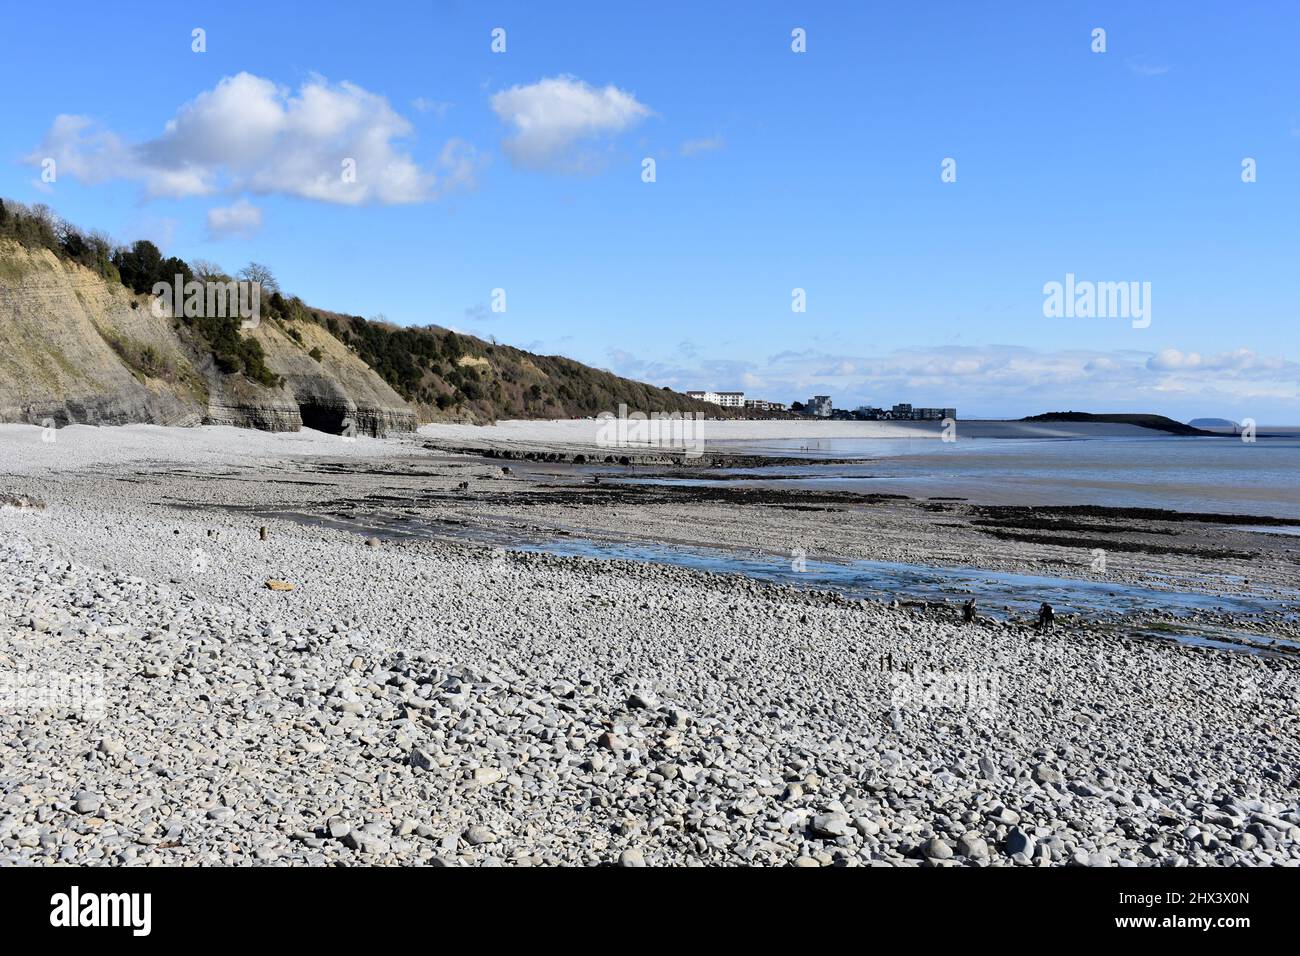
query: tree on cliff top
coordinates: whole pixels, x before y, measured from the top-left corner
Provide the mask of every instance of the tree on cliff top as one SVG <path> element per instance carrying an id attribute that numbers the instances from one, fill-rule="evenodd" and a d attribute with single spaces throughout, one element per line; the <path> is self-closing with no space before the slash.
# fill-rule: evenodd
<path id="1" fill-rule="evenodd" d="M 258 283 L 264 293 L 271 294 L 279 291 L 279 285 L 269 267 L 256 262 L 251 262 L 239 272 L 239 278 L 246 281 Z"/>
<path id="2" fill-rule="evenodd" d="M 117 267 L 122 283 L 138 294 L 150 292 L 157 283 L 172 284 L 179 274 L 183 283 L 193 280 L 193 274 L 186 262 L 178 257 L 163 258 L 157 246 L 148 240 L 138 240 L 128 249 L 121 249 L 113 256 L 113 264 Z"/>

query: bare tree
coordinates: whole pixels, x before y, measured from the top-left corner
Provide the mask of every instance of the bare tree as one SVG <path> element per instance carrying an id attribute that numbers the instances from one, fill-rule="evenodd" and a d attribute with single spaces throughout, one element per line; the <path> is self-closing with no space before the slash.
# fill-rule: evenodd
<path id="1" fill-rule="evenodd" d="M 55 233 L 62 246 L 77 249 L 84 243 L 85 238 L 77 227 L 67 220 L 59 218 L 55 224 Z"/>
<path id="2" fill-rule="evenodd" d="M 7 198 L 3 200 L 6 210 L 12 215 L 16 217 L 23 217 L 29 214 L 29 210 L 27 206 L 21 202 L 11 198 Z"/>
<path id="3" fill-rule="evenodd" d="M 60 221 L 47 204 L 34 204 L 26 211 L 29 216 L 38 220 L 48 227 L 52 231 L 57 231 Z"/>
<path id="4" fill-rule="evenodd" d="M 279 292 L 278 283 L 268 266 L 255 262 L 251 262 L 241 270 L 238 277 L 243 280 L 258 283 L 264 292 L 270 293 Z"/>
<path id="5" fill-rule="evenodd" d="M 196 259 L 191 264 L 191 269 L 197 281 L 204 282 L 227 281 L 229 278 L 217 264 L 205 259 Z"/>
<path id="6" fill-rule="evenodd" d="M 112 255 L 117 248 L 116 244 L 109 235 L 100 230 L 95 230 L 90 233 L 87 241 L 97 252 L 102 254 L 106 258 Z"/>

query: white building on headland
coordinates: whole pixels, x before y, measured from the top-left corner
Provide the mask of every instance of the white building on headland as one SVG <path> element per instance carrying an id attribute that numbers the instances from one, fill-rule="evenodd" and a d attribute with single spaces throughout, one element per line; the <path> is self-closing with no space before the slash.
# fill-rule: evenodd
<path id="1" fill-rule="evenodd" d="M 738 408 L 747 407 L 743 392 L 688 391 L 686 395 L 691 398 L 725 407 Z"/>

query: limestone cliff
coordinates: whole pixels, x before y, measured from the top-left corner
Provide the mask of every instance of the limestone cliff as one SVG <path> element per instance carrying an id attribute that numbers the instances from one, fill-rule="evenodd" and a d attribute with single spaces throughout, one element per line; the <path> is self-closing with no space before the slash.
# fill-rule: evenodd
<path id="1" fill-rule="evenodd" d="M 289 393 L 305 427 L 339 434 L 349 427 L 357 434 L 377 436 L 390 432 L 412 430 L 416 424 L 416 414 L 390 386 L 349 349 L 325 329 L 312 322 L 293 323 L 292 327 L 301 341 L 293 339 L 278 322 L 262 322 L 257 328 L 247 333 L 258 340 L 264 349 L 268 366 L 285 380 L 284 390 Z"/>
<path id="2" fill-rule="evenodd" d="M 0 239 L 0 421 L 113 424 L 135 422 L 196 425 L 203 417 L 207 390 L 177 334 L 170 329 L 170 320 L 156 318 L 147 305 L 119 284 L 109 283 L 85 268 L 61 260 L 49 251 L 28 249 Z M 147 363 L 147 371 L 131 364 Z"/>
<path id="3" fill-rule="evenodd" d="M 175 425 L 226 424 L 272 430 L 295 430 L 304 426 L 340 433 L 350 425 L 359 434 L 377 435 L 415 427 L 415 413 L 364 361 L 321 327 L 312 323 L 293 323 L 296 340 L 278 321 L 266 320 L 246 334 L 261 342 L 269 369 L 284 381 L 274 388 L 219 370 L 202 340 L 183 323 L 155 315 L 150 297 L 139 295 L 51 252 L 0 239 L 0 421 L 113 424 L 140 422 Z"/>

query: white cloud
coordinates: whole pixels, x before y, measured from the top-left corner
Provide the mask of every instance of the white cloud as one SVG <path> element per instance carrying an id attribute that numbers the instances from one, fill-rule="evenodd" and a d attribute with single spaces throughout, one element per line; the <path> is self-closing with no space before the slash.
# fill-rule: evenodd
<path id="1" fill-rule="evenodd" d="M 219 239 L 231 237 L 250 238 L 260 231 L 262 224 L 262 210 L 243 199 L 228 207 L 211 208 L 206 219 L 210 238 Z"/>
<path id="2" fill-rule="evenodd" d="M 471 151 L 461 143 L 450 162 L 446 147 L 436 165 L 422 166 L 396 142 L 412 135 L 411 123 L 393 110 L 386 98 L 348 82 L 333 84 L 317 76 L 303 83 L 296 92 L 246 72 L 227 77 L 180 108 L 157 139 L 133 145 L 84 116 L 57 116 L 41 145 L 26 158 L 34 166 L 46 155 L 57 159 L 60 172 L 92 184 L 118 178 L 140 181 L 149 197 L 181 197 L 227 193 L 281 194 L 340 204 L 397 204 L 429 201 L 452 187 L 472 184 L 475 165 Z M 345 160 L 355 163 L 355 182 L 344 176 Z"/>
<path id="3" fill-rule="evenodd" d="M 1198 353 L 1184 353 L 1177 349 L 1167 348 L 1159 352 L 1148 360 L 1147 368 L 1158 371 L 1166 371 L 1195 368 L 1201 364 L 1201 359 Z"/>
<path id="4" fill-rule="evenodd" d="M 525 168 L 574 171 L 587 167 L 588 159 L 574 154 L 573 147 L 580 142 L 604 135 L 616 134 L 638 123 L 653 112 L 631 94 L 611 85 L 598 89 L 572 76 L 557 76 L 525 86 L 516 86 L 493 95 L 489 104 L 500 120 L 515 129 L 514 135 L 505 141 L 503 148 L 514 163 Z"/>
<path id="5" fill-rule="evenodd" d="M 26 157 L 28 165 L 39 166 L 45 159 L 55 159 L 58 176 L 69 176 L 91 185 L 127 175 L 137 165 L 132 149 L 118 137 L 109 131 L 97 128 L 89 117 L 62 114 L 56 117 L 40 146 Z"/>
<path id="6" fill-rule="evenodd" d="M 1272 374 L 1285 368 L 1289 364 L 1279 358 L 1260 357 L 1250 349 L 1240 349 L 1206 357 L 1196 352 L 1185 353 L 1175 348 L 1167 348 L 1157 353 L 1148 360 L 1147 368 L 1157 371 L 1181 371 L 1202 370 L 1228 374 L 1248 374 L 1255 373 Z"/>

